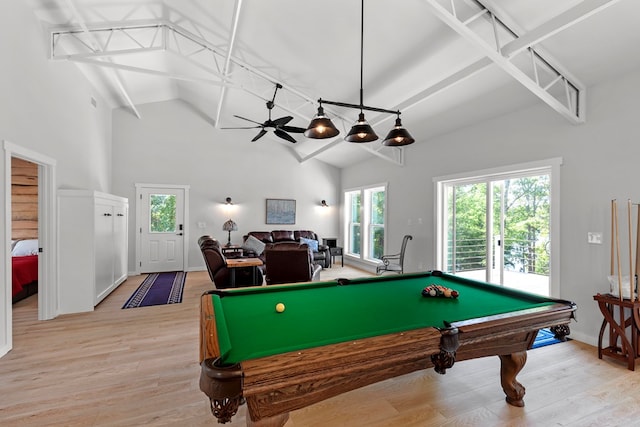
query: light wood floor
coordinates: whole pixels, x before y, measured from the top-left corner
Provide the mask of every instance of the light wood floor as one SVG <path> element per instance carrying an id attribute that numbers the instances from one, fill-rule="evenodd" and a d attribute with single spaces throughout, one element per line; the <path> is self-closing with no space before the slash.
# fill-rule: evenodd
<path id="1" fill-rule="evenodd" d="M 122 306 L 144 277 L 131 277 L 91 313 L 68 315 L 44 322 L 37 321 L 37 299 L 33 297 L 14 305 L 14 349 L 0 361 L 0 426 L 217 426 L 210 412 L 205 395 L 199 391 L 198 340 L 199 296 L 212 286 L 205 272 L 189 272 L 183 302 L 179 304 L 122 310 Z M 528 361 L 518 378 L 527 388 L 524 409 L 506 405 L 499 383 L 499 359 L 494 357 L 456 363 L 444 376 L 429 369 L 372 385 L 328 400 L 293 413 L 286 427 L 385 426 L 640 426 L 640 372 L 631 372 L 617 362 L 597 359 L 596 348 L 574 341 L 529 351 Z M 353 277 L 362 274 L 347 268 L 335 267 L 323 272 L 322 278 Z M 245 407 L 242 408 L 229 426 L 245 426 Z"/>

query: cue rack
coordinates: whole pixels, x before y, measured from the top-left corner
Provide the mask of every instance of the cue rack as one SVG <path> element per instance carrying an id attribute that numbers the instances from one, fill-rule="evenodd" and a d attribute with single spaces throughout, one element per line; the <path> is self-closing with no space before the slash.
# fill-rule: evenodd
<path id="1" fill-rule="evenodd" d="M 601 360 L 603 355 L 626 362 L 629 370 L 635 370 L 635 361 L 640 355 L 640 299 L 637 294 L 637 281 L 640 264 L 640 210 L 638 203 L 627 202 L 627 210 L 629 279 L 628 288 L 622 277 L 623 272 L 621 255 L 617 200 L 613 199 L 611 203 L 611 247 L 610 270 L 610 294 L 596 294 L 593 299 L 598 302 L 598 306 L 604 317 L 598 340 L 598 356 Z M 634 243 L 632 221 L 634 206 L 636 207 L 636 234 Z M 603 348 L 603 336 L 608 329 L 608 346 Z M 635 245 L 635 260 L 633 255 Z M 629 294 L 625 295 L 628 289 Z"/>

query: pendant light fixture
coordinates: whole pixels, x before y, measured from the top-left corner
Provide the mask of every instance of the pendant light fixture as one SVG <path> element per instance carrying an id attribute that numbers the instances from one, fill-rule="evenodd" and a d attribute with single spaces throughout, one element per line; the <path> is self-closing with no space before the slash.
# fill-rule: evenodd
<path id="1" fill-rule="evenodd" d="M 346 141 L 356 143 L 364 143 L 374 141 L 379 139 L 375 132 L 365 119 L 364 110 L 397 115 L 396 123 L 383 142 L 384 146 L 402 146 L 411 144 L 415 141 L 408 132 L 402 125 L 400 119 L 400 111 L 394 111 L 380 108 L 365 106 L 363 102 L 363 55 L 364 33 L 364 0 L 361 0 L 361 13 L 360 86 L 360 103 L 356 105 L 347 103 L 318 99 L 319 105 L 317 114 L 311 122 L 304 133 L 306 137 L 314 139 L 322 139 L 334 137 L 339 134 L 339 131 L 331 121 L 324 113 L 322 103 L 344 107 L 358 109 L 360 110 L 358 119 L 345 138 Z"/>
<path id="2" fill-rule="evenodd" d="M 399 113 L 396 119 L 394 128 L 390 131 L 384 140 L 382 145 L 389 146 L 403 146 L 411 144 L 416 141 L 414 139 L 402 125 Z"/>
<path id="3" fill-rule="evenodd" d="M 322 100 L 319 100 L 319 105 L 317 114 L 310 123 L 304 134 L 307 138 L 320 139 L 330 138 L 338 135 L 339 131 L 328 117 L 324 113 L 322 105 Z"/>

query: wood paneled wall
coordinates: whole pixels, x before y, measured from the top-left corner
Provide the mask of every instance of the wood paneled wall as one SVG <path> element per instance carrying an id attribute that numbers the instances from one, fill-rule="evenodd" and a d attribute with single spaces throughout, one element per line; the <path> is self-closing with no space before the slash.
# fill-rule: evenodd
<path id="1" fill-rule="evenodd" d="M 12 180 L 11 184 L 12 198 L 12 240 L 31 239 L 36 239 L 38 236 L 38 165 L 18 158 L 12 158 Z"/>

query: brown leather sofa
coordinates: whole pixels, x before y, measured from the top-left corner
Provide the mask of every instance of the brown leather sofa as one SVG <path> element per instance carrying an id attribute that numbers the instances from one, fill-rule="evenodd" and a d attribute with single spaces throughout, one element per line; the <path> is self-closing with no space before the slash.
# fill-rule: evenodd
<path id="1" fill-rule="evenodd" d="M 218 241 L 209 235 L 204 235 L 199 238 L 198 243 L 200 248 L 209 274 L 212 281 L 217 289 L 222 289 L 232 287 L 230 270 L 227 266 L 226 258 L 222 252 Z M 245 267 L 243 268 L 236 268 L 235 275 L 235 287 L 244 287 L 249 286 L 262 285 L 263 279 L 262 272 L 258 271 L 256 279 L 254 277 L 252 267 Z"/>
<path id="2" fill-rule="evenodd" d="M 328 246 L 322 244 L 320 238 L 315 232 L 308 230 L 275 230 L 271 231 L 252 231 L 242 237 L 245 242 L 249 236 L 253 236 L 265 244 L 269 244 L 285 242 L 293 242 L 300 243 L 301 238 L 318 241 L 318 251 L 312 251 L 313 257 L 313 263 L 326 268 L 330 267 L 330 251 Z M 265 261 L 264 253 L 257 255 L 264 263 Z M 244 249 L 248 256 L 257 256 Z"/>
<path id="3" fill-rule="evenodd" d="M 266 274 L 265 280 L 267 285 L 286 283 L 292 283 L 314 281 L 320 280 L 320 276 L 321 266 L 313 263 L 313 255 L 311 250 L 307 244 L 302 244 L 295 242 L 281 242 L 268 244 L 264 249 Z"/>

